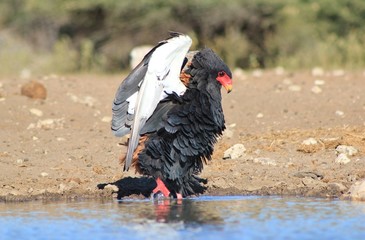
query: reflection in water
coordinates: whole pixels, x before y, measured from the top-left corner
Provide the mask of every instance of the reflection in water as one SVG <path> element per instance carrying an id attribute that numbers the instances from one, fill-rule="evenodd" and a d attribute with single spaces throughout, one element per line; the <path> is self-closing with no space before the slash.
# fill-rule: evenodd
<path id="1" fill-rule="evenodd" d="M 201 197 L 181 200 L 163 200 L 159 201 L 145 200 L 97 201 L 86 201 L 54 202 L 44 203 L 40 202 L 20 203 L 0 203 L 0 239 L 27 239 L 31 238 L 56 239 L 84 239 L 88 238 L 99 239 L 203 239 L 241 239 L 244 235 L 246 239 L 269 238 L 308 238 L 321 237 L 321 239 L 343 238 L 354 239 L 365 239 L 365 203 L 348 202 L 306 198 L 277 198 L 239 197 Z"/>

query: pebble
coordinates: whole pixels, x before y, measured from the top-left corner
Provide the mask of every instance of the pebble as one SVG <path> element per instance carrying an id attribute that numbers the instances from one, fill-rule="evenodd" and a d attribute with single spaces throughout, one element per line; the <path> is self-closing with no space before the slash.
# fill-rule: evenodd
<path id="1" fill-rule="evenodd" d="M 342 153 L 347 155 L 348 156 L 353 156 L 357 154 L 358 152 L 358 150 L 354 147 L 352 146 L 340 145 L 336 147 L 336 150 L 337 154 L 341 154 Z"/>
<path id="2" fill-rule="evenodd" d="M 334 113 L 338 116 L 343 116 L 344 114 L 344 112 L 339 110 L 338 110 Z"/>
<path id="3" fill-rule="evenodd" d="M 23 95 L 33 99 L 46 99 L 47 95 L 47 91 L 43 84 L 40 83 L 35 81 L 30 81 L 22 86 L 21 89 L 21 95 Z"/>
<path id="4" fill-rule="evenodd" d="M 315 85 L 320 86 L 325 84 L 325 81 L 324 80 L 316 79 L 314 82 Z"/>
<path id="5" fill-rule="evenodd" d="M 45 177 L 47 177 L 49 174 L 46 172 L 42 172 L 40 175 L 40 176 Z"/>
<path id="6" fill-rule="evenodd" d="M 351 161 L 346 154 L 342 153 L 340 153 L 335 160 L 335 163 L 343 164 L 347 164 L 347 163 L 351 162 Z"/>
<path id="7" fill-rule="evenodd" d="M 86 106 L 93 107 L 97 101 L 96 99 L 90 96 L 80 97 L 77 96 L 73 94 L 69 93 L 67 93 L 67 94 L 73 102 L 78 103 L 85 104 Z"/>
<path id="8" fill-rule="evenodd" d="M 110 123 L 112 119 L 113 118 L 109 116 L 105 116 L 100 120 L 103 122 Z"/>
<path id="9" fill-rule="evenodd" d="M 109 184 L 105 186 L 104 189 L 109 189 L 113 191 L 114 192 L 118 192 L 119 190 L 119 188 L 115 185 Z"/>
<path id="10" fill-rule="evenodd" d="M 349 190 L 344 196 L 346 198 L 348 198 L 352 200 L 363 201 L 365 201 L 365 180 L 361 180 L 363 181 L 359 181 L 352 185 Z"/>
<path id="11" fill-rule="evenodd" d="M 256 116 L 256 118 L 263 118 L 264 117 L 263 113 L 258 113 Z"/>
<path id="12" fill-rule="evenodd" d="M 36 124 L 32 123 L 26 128 L 28 129 L 37 128 L 46 129 L 44 130 L 57 129 L 62 129 L 64 124 L 64 119 L 62 118 L 58 118 L 60 119 L 49 119 L 39 120 Z"/>
<path id="13" fill-rule="evenodd" d="M 224 152 L 223 160 L 224 159 L 236 159 L 241 157 L 245 153 L 246 149 L 243 144 L 235 144 Z"/>
<path id="14" fill-rule="evenodd" d="M 311 90 L 313 93 L 318 94 L 322 92 L 322 90 L 319 86 L 315 85 L 317 86 L 313 86 L 311 89 Z"/>
<path id="15" fill-rule="evenodd" d="M 260 158 L 256 158 L 252 161 L 255 163 L 259 163 L 263 165 L 269 165 L 276 166 L 277 164 L 275 160 L 273 159 L 262 157 L 258 157 Z"/>
<path id="16" fill-rule="evenodd" d="M 288 88 L 289 91 L 296 92 L 300 92 L 302 90 L 301 86 L 297 85 L 290 85 Z"/>
<path id="17" fill-rule="evenodd" d="M 324 71 L 323 69 L 319 67 L 314 67 L 316 68 L 313 68 L 311 72 L 312 76 L 322 76 L 324 75 Z"/>
<path id="18" fill-rule="evenodd" d="M 43 116 L 43 112 L 40 110 L 35 108 L 31 108 L 30 110 L 29 108 L 30 113 L 34 115 L 39 117 Z"/>
<path id="19" fill-rule="evenodd" d="M 318 141 L 316 139 L 312 138 L 307 138 L 309 139 L 303 140 L 302 144 L 305 145 L 314 145 L 318 144 Z"/>

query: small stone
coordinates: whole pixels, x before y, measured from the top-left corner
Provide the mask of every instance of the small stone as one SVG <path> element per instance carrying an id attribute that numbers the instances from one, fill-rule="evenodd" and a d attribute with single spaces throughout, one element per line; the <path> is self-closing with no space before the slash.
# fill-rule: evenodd
<path id="1" fill-rule="evenodd" d="M 314 84 L 318 86 L 321 86 L 325 84 L 325 81 L 323 80 L 318 79 L 314 81 Z"/>
<path id="2" fill-rule="evenodd" d="M 62 183 L 60 184 L 59 185 L 59 190 L 60 192 L 64 192 L 66 189 L 66 185 Z"/>
<path id="3" fill-rule="evenodd" d="M 305 145 L 313 145 L 318 144 L 318 141 L 316 139 L 312 138 L 307 138 L 309 139 L 303 140 L 302 144 Z"/>
<path id="4" fill-rule="evenodd" d="M 313 86 L 311 89 L 312 92 L 316 94 L 318 94 L 322 92 L 322 89 L 318 86 Z"/>
<path id="5" fill-rule="evenodd" d="M 252 161 L 255 163 L 259 163 L 263 165 L 269 165 L 276 166 L 277 164 L 275 160 L 273 159 L 262 157 L 258 157 L 260 158 L 256 158 Z"/>
<path id="6" fill-rule="evenodd" d="M 288 88 L 289 91 L 296 92 L 300 92 L 302 88 L 300 87 L 302 86 L 296 85 L 290 85 Z"/>
<path id="7" fill-rule="evenodd" d="M 310 138 L 303 140 L 303 141 L 299 147 L 298 147 L 297 151 L 300 151 L 306 153 L 313 153 L 319 151 L 321 148 L 321 146 L 316 139 L 312 138 Z"/>
<path id="8" fill-rule="evenodd" d="M 17 159 L 16 162 L 18 164 L 23 164 L 24 162 L 24 160 L 22 159 Z"/>
<path id="9" fill-rule="evenodd" d="M 33 99 L 46 99 L 47 95 L 47 91 L 43 84 L 40 83 L 35 81 L 30 81 L 22 86 L 21 89 L 21 95 L 23 95 Z"/>
<path id="10" fill-rule="evenodd" d="M 263 113 L 258 113 L 256 116 L 256 118 L 263 118 L 264 117 Z"/>
<path id="11" fill-rule="evenodd" d="M 342 116 L 340 117 L 344 116 L 344 112 L 339 110 L 338 110 L 334 113 L 338 116 Z"/>
<path id="12" fill-rule="evenodd" d="M 348 156 L 353 156 L 357 154 L 358 152 L 358 150 L 354 147 L 352 146 L 340 145 L 336 147 L 336 151 L 339 155 L 340 154 L 342 153 L 347 155 Z"/>
<path id="13" fill-rule="evenodd" d="M 62 137 L 57 137 L 56 140 L 59 141 L 66 141 L 66 139 Z"/>
<path id="14" fill-rule="evenodd" d="M 347 163 L 351 162 L 351 161 L 346 154 L 342 153 L 340 153 L 335 160 L 335 163 L 343 164 L 347 164 Z"/>
<path id="15" fill-rule="evenodd" d="M 119 188 L 115 185 L 109 184 L 105 186 L 104 189 L 109 189 L 113 192 L 118 192 L 119 190 Z"/>
<path id="16" fill-rule="evenodd" d="M 40 176 L 45 177 L 47 177 L 49 174 L 46 172 L 42 172 L 40 175 Z"/>
<path id="17" fill-rule="evenodd" d="M 112 119 L 110 116 L 105 116 L 100 120 L 103 122 L 110 123 Z"/>
<path id="18" fill-rule="evenodd" d="M 359 181 L 352 185 L 347 193 L 342 196 L 342 197 L 353 200 L 360 201 L 365 201 L 365 180 L 361 180 L 363 181 Z"/>
<path id="19" fill-rule="evenodd" d="M 311 72 L 312 76 L 322 76 L 324 75 L 324 71 L 323 69 L 319 67 L 314 67 L 316 68 L 313 68 Z"/>
<path id="20" fill-rule="evenodd" d="M 246 149 L 243 144 L 235 144 L 224 152 L 223 160 L 224 159 L 236 159 L 240 157 L 245 153 Z"/>
<path id="21" fill-rule="evenodd" d="M 35 141 L 39 139 L 38 137 L 34 136 L 33 135 L 32 140 L 34 140 Z"/>
<path id="22" fill-rule="evenodd" d="M 47 130 L 54 129 L 62 129 L 64 124 L 64 119 L 62 118 L 58 119 L 51 119 L 39 120 L 36 125 L 30 125 L 29 124 L 28 129 L 34 128 L 34 127 L 43 129 Z"/>
<path id="23" fill-rule="evenodd" d="M 30 111 L 30 113 L 34 115 L 39 117 L 43 116 L 43 112 L 41 110 L 33 108 L 32 108 L 28 111 Z"/>

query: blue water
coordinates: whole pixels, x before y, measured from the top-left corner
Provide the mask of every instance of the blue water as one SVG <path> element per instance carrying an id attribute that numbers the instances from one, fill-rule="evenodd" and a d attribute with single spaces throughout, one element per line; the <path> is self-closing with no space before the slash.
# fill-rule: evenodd
<path id="1" fill-rule="evenodd" d="M 305 198 L 255 197 L 201 197 L 179 201 L 165 201 L 155 202 L 151 200 L 95 201 L 52 202 L 4 203 L 0 203 L 0 239 L 114 239 L 151 239 L 155 240 L 164 239 L 202 239 L 206 240 L 213 239 L 365 239 L 365 203 Z"/>

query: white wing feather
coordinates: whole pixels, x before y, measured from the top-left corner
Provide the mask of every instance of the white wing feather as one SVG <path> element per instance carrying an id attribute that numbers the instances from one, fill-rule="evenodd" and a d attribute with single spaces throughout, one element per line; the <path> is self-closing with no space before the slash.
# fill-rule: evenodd
<path id="1" fill-rule="evenodd" d="M 153 113 L 157 106 L 160 100 L 168 95 L 164 92 L 170 93 L 174 92 L 181 96 L 185 92 L 186 88 L 179 78 L 182 64 L 187 53 L 191 45 L 192 41 L 190 37 L 185 35 L 180 35 L 178 36 L 167 40 L 167 42 L 159 47 L 154 51 L 148 64 L 148 68 L 142 84 L 138 92 L 130 97 L 128 100 L 130 105 L 128 112 L 135 115 L 132 126 L 132 132 L 129 141 L 124 170 L 128 170 L 132 160 L 133 154 L 138 144 L 140 131 L 148 119 Z"/>

